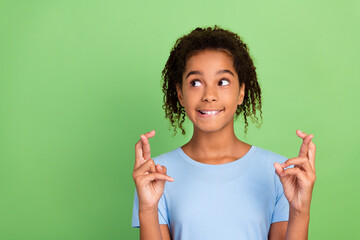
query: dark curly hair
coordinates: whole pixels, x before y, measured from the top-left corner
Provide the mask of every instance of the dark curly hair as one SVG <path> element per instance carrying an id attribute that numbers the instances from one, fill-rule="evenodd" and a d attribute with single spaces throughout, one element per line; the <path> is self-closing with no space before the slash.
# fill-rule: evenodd
<path id="1" fill-rule="evenodd" d="M 237 34 L 219 27 L 216 24 L 214 27 L 196 28 L 187 35 L 181 36 L 176 42 L 170 53 L 170 55 L 162 72 L 162 90 L 164 94 L 163 99 L 164 103 L 162 107 L 165 111 L 165 117 L 169 118 L 171 125 L 174 129 L 174 136 L 176 132 L 177 125 L 182 131 L 182 135 L 186 135 L 183 126 L 186 114 L 184 108 L 181 106 L 177 96 L 176 85 L 179 84 L 182 86 L 182 75 L 185 70 L 186 62 L 193 54 L 199 51 L 209 49 L 222 50 L 226 50 L 231 53 L 234 63 L 234 67 L 239 77 L 240 86 L 245 82 L 245 94 L 243 103 L 237 107 L 234 119 L 236 120 L 241 113 L 243 113 L 245 124 L 245 134 L 246 136 L 248 123 L 247 116 L 250 116 L 253 122 L 257 121 L 259 125 L 256 127 L 259 128 L 262 123 L 261 98 L 261 90 L 257 80 L 256 69 L 250 56 L 249 51 L 247 46 Z M 260 111 L 261 124 L 259 124 L 256 114 L 256 110 Z"/>

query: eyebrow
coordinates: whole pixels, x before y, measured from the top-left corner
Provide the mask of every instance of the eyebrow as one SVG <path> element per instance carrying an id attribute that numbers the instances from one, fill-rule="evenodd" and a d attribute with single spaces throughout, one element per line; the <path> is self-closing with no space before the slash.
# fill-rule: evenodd
<path id="1" fill-rule="evenodd" d="M 204 74 L 200 71 L 190 71 L 186 76 L 185 80 L 186 79 L 191 75 L 194 75 L 199 74 L 197 75 L 202 75 Z M 225 69 L 221 70 L 216 73 L 217 75 L 219 74 L 228 73 L 232 75 L 233 76 L 234 76 L 233 72 L 229 70 Z"/>

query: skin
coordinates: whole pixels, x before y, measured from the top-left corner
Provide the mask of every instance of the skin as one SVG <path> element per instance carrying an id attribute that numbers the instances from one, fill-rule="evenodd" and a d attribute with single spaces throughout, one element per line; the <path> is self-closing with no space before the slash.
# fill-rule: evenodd
<path id="1" fill-rule="evenodd" d="M 240 158 L 246 154 L 252 146 L 239 140 L 236 136 L 234 130 L 234 116 L 238 105 L 243 102 L 244 97 L 245 83 L 240 86 L 237 73 L 233 66 L 233 60 L 227 53 L 222 51 L 207 50 L 193 56 L 187 61 L 183 77 L 182 86 L 177 85 L 177 91 L 179 102 L 183 106 L 188 117 L 193 122 L 194 133 L 190 141 L 182 147 L 183 151 L 191 158 L 200 162 L 208 164 L 222 164 L 233 161 Z M 205 109 L 218 110 L 222 109 L 223 111 L 214 117 L 206 118 L 199 117 L 197 110 L 207 110 Z M 230 70 L 233 74 L 228 73 L 216 74 L 221 70 Z M 186 77 L 191 71 L 198 71 L 203 74 L 192 74 Z"/>
<path id="2" fill-rule="evenodd" d="M 251 145 L 239 140 L 234 133 L 234 116 L 237 106 L 243 102 L 245 85 L 240 86 L 231 56 L 226 51 L 205 50 L 191 57 L 187 62 L 183 77 L 183 82 L 181 86 L 177 85 L 177 91 L 179 102 L 185 109 L 187 115 L 193 124 L 194 133 L 190 141 L 182 147 L 183 151 L 194 160 L 208 164 L 222 164 L 233 161 L 242 157 L 249 151 Z M 295 134 L 303 140 L 298 156 L 287 160 L 283 165 L 275 162 L 274 169 L 283 186 L 284 193 L 289 202 L 290 210 L 289 221 L 272 223 L 270 227 L 268 238 L 272 240 L 277 239 L 307 239 L 308 235 L 309 215 L 312 192 L 315 180 L 315 146 L 312 140 L 313 136 L 297 130 Z M 151 157 L 149 139 L 155 136 L 155 130 L 142 135 L 135 146 L 135 162 L 133 175 L 139 199 L 140 239 L 171 239 L 167 225 L 158 225 L 157 205 L 164 189 L 165 181 L 175 181 L 170 177 L 166 175 L 166 167 L 155 164 Z M 219 114 L 205 119 L 196 111 L 200 109 L 222 110 Z M 233 75 L 227 72 L 218 74 L 218 70 L 229 70 Z M 293 164 L 294 168 L 284 169 Z M 195 70 L 198 73 L 187 75 Z"/>
<path id="3" fill-rule="evenodd" d="M 155 131 L 151 131 L 140 136 L 140 140 L 135 145 L 135 162 L 133 174 L 133 177 L 138 195 L 139 201 L 139 208 L 140 232 L 140 239 L 143 240 L 170 239 L 169 231 L 166 225 L 166 230 L 163 224 L 160 228 L 158 221 L 158 213 L 157 206 L 164 189 L 165 181 L 174 181 L 174 179 L 166 175 L 166 166 L 155 165 L 155 164 L 151 157 L 150 147 L 148 139 L 155 135 Z"/>

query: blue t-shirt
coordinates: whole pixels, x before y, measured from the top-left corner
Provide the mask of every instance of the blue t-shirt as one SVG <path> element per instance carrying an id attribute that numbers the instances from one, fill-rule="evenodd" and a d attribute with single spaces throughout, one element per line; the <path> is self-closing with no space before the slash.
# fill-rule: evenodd
<path id="1" fill-rule="evenodd" d="M 166 182 L 163 194 L 158 204 L 159 224 L 167 224 L 173 240 L 216 239 L 267 239 L 271 223 L 282 221 L 288 221 L 289 215 L 289 204 L 284 194 L 282 185 L 273 165 L 275 162 L 282 163 L 286 161 L 286 157 L 253 145 L 250 149 L 242 158 L 228 163 L 216 165 L 200 163 L 190 158 L 180 147 L 152 159 L 167 168 L 167 174 L 174 178 L 174 182 Z M 135 190 L 132 221 L 132 227 L 139 227 L 138 208 L 138 198 Z"/>

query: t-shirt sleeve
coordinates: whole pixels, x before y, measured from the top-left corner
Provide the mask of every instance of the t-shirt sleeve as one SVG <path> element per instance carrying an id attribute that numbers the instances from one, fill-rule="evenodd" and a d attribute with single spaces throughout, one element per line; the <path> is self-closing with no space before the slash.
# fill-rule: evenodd
<path id="1" fill-rule="evenodd" d="M 274 209 L 272 217 L 271 223 L 283 221 L 288 221 L 289 219 L 289 203 L 283 191 L 283 187 L 279 177 L 274 172 L 275 182 L 276 200 Z M 281 163 L 286 161 L 288 159 L 284 159 L 286 160 L 281 162 Z"/>
<path id="2" fill-rule="evenodd" d="M 164 194 L 163 194 L 159 201 L 158 206 L 158 212 L 159 224 L 165 224 L 169 225 L 168 222 L 168 214 L 167 210 L 166 205 Z M 139 218 L 139 213 L 138 215 L 139 210 L 139 206 L 137 192 L 135 188 L 134 201 L 133 207 L 132 222 L 132 227 L 134 228 L 138 228 L 140 227 Z"/>

